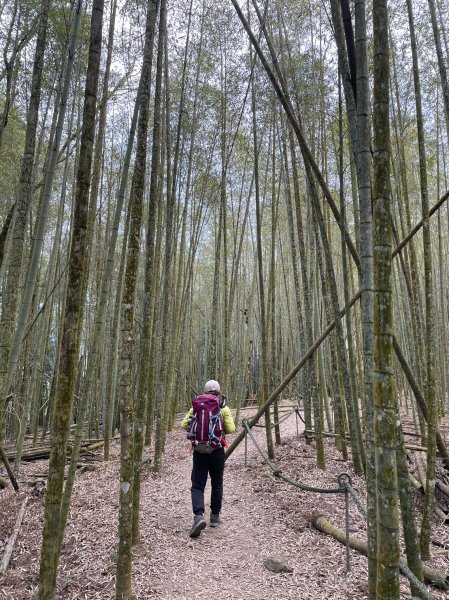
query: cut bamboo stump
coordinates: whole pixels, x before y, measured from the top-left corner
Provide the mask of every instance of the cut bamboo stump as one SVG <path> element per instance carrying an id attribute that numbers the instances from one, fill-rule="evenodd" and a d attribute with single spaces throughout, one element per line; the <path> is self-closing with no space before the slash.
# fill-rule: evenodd
<path id="1" fill-rule="evenodd" d="M 346 537 L 344 532 L 335 526 L 322 515 L 318 514 L 311 517 L 311 522 L 314 527 L 321 532 L 331 536 L 342 544 L 346 544 Z M 425 581 L 441 589 L 445 590 L 449 590 L 449 576 L 447 576 L 427 567 L 423 562 L 422 567 Z M 367 548 L 367 544 L 365 541 L 349 536 L 349 544 L 351 548 L 366 556 L 368 552 Z M 407 564 L 405 559 L 401 557 L 401 563 L 405 565 Z"/>
<path id="2" fill-rule="evenodd" d="M 6 573 L 19 532 L 23 519 L 26 507 L 28 501 L 28 497 L 26 497 L 23 502 L 18 515 L 13 531 L 8 541 L 0 567 L 0 575 L 4 575 Z"/>

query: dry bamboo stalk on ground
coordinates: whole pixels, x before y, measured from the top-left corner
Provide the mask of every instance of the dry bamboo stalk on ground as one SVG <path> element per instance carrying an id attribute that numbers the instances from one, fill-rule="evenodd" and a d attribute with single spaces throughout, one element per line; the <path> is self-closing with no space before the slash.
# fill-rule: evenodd
<path id="1" fill-rule="evenodd" d="M 405 444 L 405 448 L 409 450 L 418 451 L 427 452 L 427 447 L 409 444 Z"/>
<path id="2" fill-rule="evenodd" d="M 26 507 L 28 500 L 28 495 L 24 500 L 20 509 L 13 531 L 6 546 L 4 554 L 2 561 L 0 565 L 0 576 L 5 574 L 9 564 L 14 547 L 21 525 L 24 515 Z"/>
<path id="3" fill-rule="evenodd" d="M 45 481 L 48 477 L 48 470 L 47 472 L 35 473 L 23 479 L 28 485 L 33 485 L 39 481 Z M 95 471 L 98 467 L 98 465 L 90 463 L 77 463 L 77 473 L 82 473 Z M 67 479 L 67 474 L 65 474 L 63 479 Z"/>
<path id="4" fill-rule="evenodd" d="M 447 543 L 443 543 L 437 540 L 433 539 L 431 539 L 431 542 L 432 544 L 447 550 L 449 550 L 449 544 Z"/>
<path id="5" fill-rule="evenodd" d="M 346 537 L 344 532 L 335 526 L 322 515 L 316 514 L 311 517 L 311 524 L 321 532 L 331 536 L 342 544 L 346 544 Z M 423 574 L 426 581 L 439 588 L 445 590 L 449 590 L 449 576 L 446 577 L 442 574 L 430 568 L 423 563 Z M 367 557 L 367 544 L 365 541 L 349 536 L 349 543 L 350 547 Z M 406 564 L 406 560 L 401 557 L 401 563 Z"/>
<path id="6" fill-rule="evenodd" d="M 49 458 L 50 454 L 50 447 L 43 447 L 41 448 L 34 448 L 27 450 L 22 453 L 21 460 L 24 462 L 30 462 L 36 460 L 45 459 Z M 91 451 L 99 448 L 104 445 L 104 441 L 102 441 L 92 444 L 83 444 L 81 448 L 81 453 L 87 453 Z M 15 453 L 9 453 L 5 455 L 9 460 L 13 460 L 15 456 Z M 68 443 L 67 448 L 67 453 L 69 456 L 72 452 L 72 445 Z"/>
<path id="7" fill-rule="evenodd" d="M 413 487 L 418 490 L 422 490 L 423 488 L 423 486 L 421 482 L 419 481 L 409 472 L 409 480 Z"/>
<path id="8" fill-rule="evenodd" d="M 444 494 L 448 497 L 449 497 L 449 486 L 445 484 L 444 484 L 440 481 L 436 481 L 436 487 Z"/>
<path id="9" fill-rule="evenodd" d="M 419 457 L 415 456 L 415 462 L 417 469 L 418 475 L 422 485 L 421 491 L 423 494 L 426 487 L 426 476 L 424 467 Z M 434 512 L 443 523 L 447 523 L 449 519 L 448 515 L 447 515 L 435 500 L 434 507 Z M 448 486 L 441 484 L 437 481 L 435 485 L 441 489 L 440 485 L 444 488 L 449 490 Z"/>
<path id="10" fill-rule="evenodd" d="M 424 466 L 422 464 L 419 457 L 417 456 L 411 455 L 414 457 L 414 461 L 416 466 L 418 477 L 418 478 L 421 482 L 423 489 L 425 489 L 426 485 L 426 478 Z"/>
<path id="11" fill-rule="evenodd" d="M 443 524 L 447 524 L 449 521 L 449 517 L 439 505 L 435 502 L 434 509 L 434 511 L 437 516 L 441 521 Z"/>
<path id="12" fill-rule="evenodd" d="M 403 430 L 404 437 L 406 435 L 414 437 L 421 437 L 421 434 L 415 432 L 407 431 Z"/>

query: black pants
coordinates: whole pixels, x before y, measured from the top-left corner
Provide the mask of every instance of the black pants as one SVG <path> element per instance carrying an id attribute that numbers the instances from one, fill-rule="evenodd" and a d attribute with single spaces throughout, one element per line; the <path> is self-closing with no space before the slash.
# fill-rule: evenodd
<path id="1" fill-rule="evenodd" d="M 218 448 L 210 454 L 201 454 L 195 451 L 193 453 L 193 465 L 191 477 L 192 484 L 191 491 L 193 514 L 204 514 L 204 491 L 209 473 L 211 480 L 211 500 L 210 507 L 212 513 L 217 514 L 220 512 L 222 504 L 223 488 L 223 476 L 225 461 L 224 448 Z"/>

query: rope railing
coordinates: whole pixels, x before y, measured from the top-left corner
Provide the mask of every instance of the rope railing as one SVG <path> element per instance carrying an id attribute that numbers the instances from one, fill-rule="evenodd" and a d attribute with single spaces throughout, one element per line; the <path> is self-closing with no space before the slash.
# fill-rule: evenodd
<path id="1" fill-rule="evenodd" d="M 426 600 L 435 600 L 435 596 L 430 593 L 427 588 L 415 575 L 410 569 L 407 564 L 405 564 L 401 559 L 399 567 L 400 572 L 408 579 L 413 586 L 417 588 L 422 596 Z"/>
<path id="2" fill-rule="evenodd" d="M 345 481 L 346 482 L 342 482 L 342 483 L 346 488 L 349 494 L 353 500 L 359 511 L 364 517 L 366 520 L 367 518 L 367 511 L 361 500 L 351 485 L 351 482 Z"/>
<path id="3" fill-rule="evenodd" d="M 306 424 L 304 419 L 300 413 L 299 408 L 300 407 L 296 407 L 295 411 L 297 415 L 300 419 L 304 425 Z"/>
<path id="4" fill-rule="evenodd" d="M 292 479 L 283 474 L 281 470 L 275 466 L 261 448 L 248 425 L 247 419 L 243 419 L 242 423 L 247 435 L 251 440 L 266 464 L 269 466 L 273 473 L 273 475 L 294 486 L 305 491 L 316 493 L 346 493 L 346 489 L 345 486 L 340 486 L 336 488 L 325 488 L 310 486 Z M 246 458 L 247 454 L 246 449 L 246 443 L 245 446 L 245 465 L 246 463 Z"/>
<path id="5" fill-rule="evenodd" d="M 271 427 L 274 428 L 278 426 L 291 416 L 292 414 L 296 413 L 296 411 L 297 407 L 294 407 L 291 411 L 284 415 L 276 422 L 271 424 Z"/>
<path id="6" fill-rule="evenodd" d="M 272 429 L 278 426 L 291 416 L 291 415 L 295 413 L 297 414 L 298 407 L 296 405 L 293 409 L 286 414 L 281 417 L 277 422 L 273 422 L 269 424 Z M 265 428 L 265 424 L 256 424 L 253 426 L 258 427 Z"/>
<path id="7" fill-rule="evenodd" d="M 346 552 L 346 559 L 347 569 L 348 573 L 350 569 L 349 550 L 349 514 L 348 497 L 350 496 L 361 514 L 367 521 L 367 510 L 359 497 L 353 488 L 350 475 L 346 472 L 339 473 L 337 477 L 338 484 L 338 488 L 322 488 L 308 485 L 292 479 L 282 473 L 281 469 L 275 466 L 259 445 L 250 428 L 247 419 L 243 419 L 242 424 L 245 431 L 245 466 L 247 463 L 247 438 L 249 437 L 267 466 L 272 470 L 274 476 L 295 487 L 307 492 L 317 493 L 338 494 L 345 494 Z M 403 560 L 400 560 L 399 570 L 422 595 L 423 600 L 435 600 L 435 596 L 431 595 L 427 588 L 414 574 Z M 297 407 L 292 411 L 298 413 Z"/>

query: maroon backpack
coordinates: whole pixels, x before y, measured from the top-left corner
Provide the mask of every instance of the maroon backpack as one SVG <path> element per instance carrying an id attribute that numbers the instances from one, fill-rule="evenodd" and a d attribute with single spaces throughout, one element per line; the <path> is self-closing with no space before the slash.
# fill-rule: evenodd
<path id="1" fill-rule="evenodd" d="M 193 449 L 201 453 L 209 454 L 217 448 L 222 447 L 222 439 L 224 431 L 224 425 L 220 410 L 220 399 L 214 395 L 205 393 L 195 398 L 192 403 L 193 413 L 189 423 L 187 437 L 192 443 Z"/>

